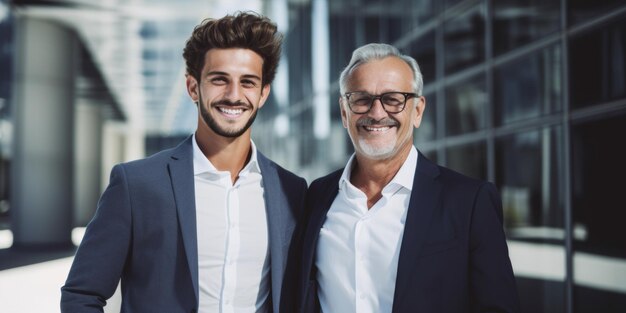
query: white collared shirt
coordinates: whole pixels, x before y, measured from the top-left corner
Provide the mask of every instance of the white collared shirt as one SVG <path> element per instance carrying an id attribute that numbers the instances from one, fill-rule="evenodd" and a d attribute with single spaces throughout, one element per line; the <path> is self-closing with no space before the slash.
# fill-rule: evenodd
<path id="1" fill-rule="evenodd" d="M 365 313 L 382 313 L 391 312 L 393 301 L 399 254 L 418 156 L 417 150 L 413 146 L 411 152 L 396 175 L 382 190 L 382 197 L 368 211 L 366 195 L 349 181 L 355 158 L 353 154 L 344 170 L 339 183 L 339 191 L 327 214 L 318 239 L 315 263 L 317 270 L 318 294 L 322 311 L 326 313 L 348 313 L 352 312 Z"/>
<path id="2" fill-rule="evenodd" d="M 270 262 L 268 246 L 268 231 L 261 172 L 257 160 L 256 146 L 251 141 L 251 157 L 249 162 L 240 172 L 237 180 L 233 185 L 229 171 L 218 171 L 203 154 L 196 142 L 195 134 L 193 140 L 193 156 L 198 252 L 199 312 L 210 313 L 233 313 L 266 312 L 271 311 L 269 298 L 270 294 Z"/>

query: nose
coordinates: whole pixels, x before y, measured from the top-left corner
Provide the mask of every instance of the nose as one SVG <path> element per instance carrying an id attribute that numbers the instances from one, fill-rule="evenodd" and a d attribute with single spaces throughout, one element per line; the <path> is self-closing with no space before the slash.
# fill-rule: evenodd
<path id="1" fill-rule="evenodd" d="M 231 100 L 229 101 L 235 102 L 241 100 L 242 93 L 241 88 L 238 84 L 230 83 L 226 88 L 225 95 L 226 99 Z"/>
<path id="2" fill-rule="evenodd" d="M 368 112 L 368 116 L 377 120 L 379 120 L 387 116 L 387 112 L 385 111 L 382 103 L 380 98 L 375 98 L 372 103 L 371 106 L 370 110 Z"/>

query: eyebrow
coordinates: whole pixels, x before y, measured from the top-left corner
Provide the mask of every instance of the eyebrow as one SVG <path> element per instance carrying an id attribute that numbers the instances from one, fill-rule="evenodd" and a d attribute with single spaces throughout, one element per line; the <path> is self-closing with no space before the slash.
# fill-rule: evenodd
<path id="1" fill-rule="evenodd" d="M 221 75 L 222 76 L 230 76 L 230 74 L 225 72 L 219 71 L 211 71 L 213 72 L 208 72 L 206 75 L 206 77 L 211 76 Z M 252 74 L 245 74 L 241 77 L 249 79 L 255 79 L 261 81 L 261 79 L 259 76 Z"/>

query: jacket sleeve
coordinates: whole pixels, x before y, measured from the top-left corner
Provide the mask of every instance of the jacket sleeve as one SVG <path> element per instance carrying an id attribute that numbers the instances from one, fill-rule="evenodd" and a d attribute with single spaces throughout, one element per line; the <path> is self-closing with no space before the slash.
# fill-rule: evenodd
<path id="1" fill-rule="evenodd" d="M 123 165 L 117 165 L 112 170 L 109 184 L 99 201 L 96 214 L 87 227 L 85 234 L 77 251 L 66 282 L 61 289 L 61 312 L 65 313 L 82 312 L 80 313 L 102 312 L 107 300 L 112 296 L 116 289 L 122 273 L 127 257 L 131 239 L 131 210 L 129 189 Z"/>
<path id="2" fill-rule="evenodd" d="M 470 293 L 471 312 L 520 312 L 520 307 L 514 275 L 508 253 L 508 249 L 502 223 L 502 204 L 495 186 L 490 183 L 484 183 L 479 189 L 475 199 L 471 224 L 470 237 L 470 273 Z"/>

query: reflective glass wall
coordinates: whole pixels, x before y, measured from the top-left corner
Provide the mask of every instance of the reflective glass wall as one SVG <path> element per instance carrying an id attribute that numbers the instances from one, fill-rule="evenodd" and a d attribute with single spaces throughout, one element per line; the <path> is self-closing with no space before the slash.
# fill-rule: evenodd
<path id="1" fill-rule="evenodd" d="M 286 55 L 289 59 L 290 101 L 289 114 L 291 126 L 288 137 L 262 136 L 257 139 L 270 156 L 279 158 L 288 152 L 293 162 L 288 167 L 312 180 L 344 165 L 352 151 L 351 143 L 340 121 L 338 102 L 338 75 L 348 62 L 353 49 L 369 42 L 389 42 L 417 59 L 424 76 L 427 104 L 422 125 L 415 133 L 415 145 L 430 159 L 468 175 L 496 182 L 504 205 L 505 227 L 524 312 L 626 312 L 626 201 L 621 195 L 626 175 L 626 154 L 622 137 L 626 132 L 626 4 L 622 1 L 547 0 L 495 1 L 483 0 L 411 1 L 342 0 L 289 1 L 290 25 L 287 35 Z M 329 72 L 328 103 L 315 100 L 312 55 L 318 45 L 327 46 Z M 328 10 L 328 42 L 322 42 L 313 35 L 317 1 L 326 3 Z M 330 130 L 326 136 L 315 136 L 319 106 L 329 106 Z"/>
<path id="2" fill-rule="evenodd" d="M 10 99 L 12 73 L 13 47 L 13 24 L 7 0 L 0 0 L 0 230 L 7 227 L 9 220 L 9 174 L 11 154 L 12 131 Z"/>

